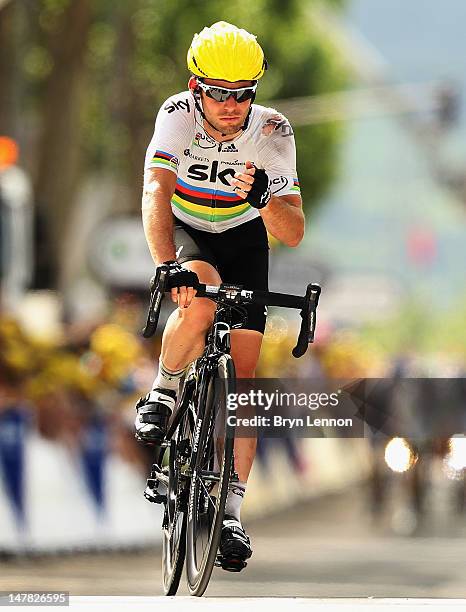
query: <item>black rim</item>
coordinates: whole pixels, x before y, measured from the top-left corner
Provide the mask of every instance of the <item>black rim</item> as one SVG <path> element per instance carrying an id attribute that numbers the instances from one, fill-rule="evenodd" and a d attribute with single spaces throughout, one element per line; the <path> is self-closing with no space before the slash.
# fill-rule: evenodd
<path id="1" fill-rule="evenodd" d="M 202 420 L 197 451 L 194 458 L 194 466 L 189 495 L 187 529 L 187 574 L 189 591 L 194 595 L 202 595 L 208 584 L 215 560 L 221 531 L 225 503 L 231 471 L 233 456 L 233 428 L 226 424 L 226 394 L 233 392 L 234 378 L 234 369 L 232 360 L 228 355 L 224 355 L 219 360 L 217 373 L 211 377 L 201 395 L 199 405 L 206 408 L 198 413 Z M 214 456 L 214 439 L 219 445 L 218 460 Z"/>
<path id="2" fill-rule="evenodd" d="M 169 457 L 168 466 L 169 484 L 167 490 L 167 501 L 165 507 L 165 511 L 163 527 L 163 558 L 162 563 L 164 590 L 166 595 L 174 595 L 178 588 L 184 563 L 186 546 L 186 505 L 187 489 L 184 474 L 187 463 L 186 456 L 189 456 L 189 446 L 191 442 L 191 435 L 192 429 L 189 424 L 188 413 L 180 424 L 175 439 L 171 440 L 168 452 Z"/>

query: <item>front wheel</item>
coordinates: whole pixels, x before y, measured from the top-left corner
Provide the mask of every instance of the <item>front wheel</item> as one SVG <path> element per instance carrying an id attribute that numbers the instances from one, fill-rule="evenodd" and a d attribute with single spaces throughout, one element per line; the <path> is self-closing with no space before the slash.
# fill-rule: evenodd
<path id="1" fill-rule="evenodd" d="M 186 567 L 188 587 L 191 595 L 201 596 L 207 588 L 216 558 L 223 522 L 224 510 L 233 463 L 234 435 L 234 427 L 228 424 L 227 398 L 235 389 L 235 370 L 231 355 L 225 354 L 219 358 L 216 370 L 212 373 L 199 397 L 198 416 L 196 422 L 193 449 L 192 475 L 188 503 L 186 540 Z"/>
<path id="2" fill-rule="evenodd" d="M 164 591 L 165 595 L 175 595 L 178 589 L 185 559 L 186 541 L 186 515 L 188 488 L 186 473 L 192 438 L 192 416 L 189 409 L 183 417 L 175 435 L 167 449 L 168 455 L 168 476 L 167 497 L 162 528 L 162 570 Z"/>

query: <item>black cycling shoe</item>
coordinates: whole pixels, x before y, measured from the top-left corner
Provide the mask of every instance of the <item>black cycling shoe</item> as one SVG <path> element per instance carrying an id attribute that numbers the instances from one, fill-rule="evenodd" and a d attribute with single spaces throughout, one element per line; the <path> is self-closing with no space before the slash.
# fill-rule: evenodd
<path id="1" fill-rule="evenodd" d="M 156 444 L 161 442 L 165 436 L 169 419 L 176 402 L 176 392 L 172 390 L 157 388 L 138 400 L 136 407 L 137 415 L 135 421 L 135 436 L 138 441 L 148 444 Z"/>
<path id="2" fill-rule="evenodd" d="M 217 554 L 216 565 L 227 571 L 235 572 L 239 572 L 247 566 L 246 559 L 251 558 L 252 552 L 249 538 L 242 527 L 240 522 L 232 516 L 225 515 L 222 529 L 218 556 Z"/>

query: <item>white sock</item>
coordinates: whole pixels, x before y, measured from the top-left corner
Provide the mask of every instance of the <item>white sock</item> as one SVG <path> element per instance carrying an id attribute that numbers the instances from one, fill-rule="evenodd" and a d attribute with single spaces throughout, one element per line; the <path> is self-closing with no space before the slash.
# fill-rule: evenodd
<path id="1" fill-rule="evenodd" d="M 177 371 L 172 371 L 166 368 L 163 363 L 160 356 L 159 363 L 159 370 L 157 376 L 154 381 L 152 389 L 158 388 L 174 390 L 177 394 L 180 380 L 184 373 L 185 368 Z"/>
<path id="2" fill-rule="evenodd" d="M 237 481 L 239 482 L 230 483 L 226 501 L 225 510 L 225 514 L 232 516 L 240 522 L 241 522 L 240 515 L 241 506 L 245 494 L 246 486 L 247 482 Z"/>

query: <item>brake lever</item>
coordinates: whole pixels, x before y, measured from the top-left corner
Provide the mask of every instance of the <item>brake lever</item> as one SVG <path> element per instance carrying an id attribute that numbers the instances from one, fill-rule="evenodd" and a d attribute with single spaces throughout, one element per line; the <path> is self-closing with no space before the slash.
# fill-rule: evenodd
<path id="1" fill-rule="evenodd" d="M 152 337 L 156 332 L 160 311 L 161 304 L 165 293 L 166 283 L 168 277 L 169 265 L 162 264 L 158 266 L 157 265 L 155 277 L 152 278 L 150 282 L 150 287 L 151 295 L 147 318 L 146 324 L 142 332 L 143 337 L 148 338 Z"/>
<path id="2" fill-rule="evenodd" d="M 292 349 L 292 355 L 296 358 L 303 356 L 306 352 L 309 344 L 313 342 L 316 328 L 316 312 L 321 291 L 321 287 L 317 284 L 310 283 L 307 287 L 302 310 L 300 312 L 302 319 L 300 330 L 296 346 Z"/>

